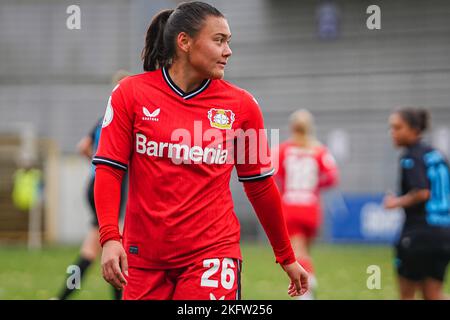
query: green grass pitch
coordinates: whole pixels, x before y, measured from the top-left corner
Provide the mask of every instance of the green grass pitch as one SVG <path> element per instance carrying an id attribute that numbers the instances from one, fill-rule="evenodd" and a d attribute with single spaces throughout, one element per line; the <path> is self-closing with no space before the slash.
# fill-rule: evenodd
<path id="1" fill-rule="evenodd" d="M 397 299 L 397 291 L 392 260 L 393 253 L 391 247 L 387 246 L 363 245 L 343 245 L 317 244 L 312 251 L 319 285 L 317 292 L 317 299 Z M 65 281 L 67 266 L 74 262 L 78 253 L 78 247 L 72 246 L 47 247 L 40 251 L 28 251 L 25 247 L 17 246 L 1 246 L 0 251 L 0 300 L 19 299 L 47 299 L 57 295 Z M 245 243 L 241 246 L 244 260 L 242 274 L 242 299 L 262 299 L 267 300 L 290 299 L 287 293 L 288 279 L 280 267 L 274 261 L 274 257 L 270 247 L 262 244 Z M 79 290 L 70 298 L 74 299 L 112 299 L 112 292 L 101 276 L 99 260 L 88 270 Z M 381 273 L 381 289 L 368 289 L 367 284 L 368 275 L 367 268 L 371 265 L 379 266 Z M 446 292 L 450 294 L 450 285 L 448 280 L 446 286 Z"/>

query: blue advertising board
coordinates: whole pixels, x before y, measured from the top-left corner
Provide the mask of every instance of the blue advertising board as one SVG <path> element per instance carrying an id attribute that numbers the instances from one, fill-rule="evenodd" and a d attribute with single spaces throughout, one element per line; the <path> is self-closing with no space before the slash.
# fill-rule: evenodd
<path id="1" fill-rule="evenodd" d="M 330 227 L 331 229 L 330 237 L 332 242 L 364 242 L 393 243 L 399 235 L 404 219 L 404 214 L 402 210 L 385 210 L 382 203 L 384 194 L 336 194 L 328 198 L 326 209 L 328 218 L 331 219 Z"/>

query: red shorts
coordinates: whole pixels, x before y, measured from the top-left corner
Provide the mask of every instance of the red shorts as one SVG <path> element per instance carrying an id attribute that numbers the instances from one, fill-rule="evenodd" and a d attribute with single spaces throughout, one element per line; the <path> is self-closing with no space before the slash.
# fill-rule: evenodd
<path id="1" fill-rule="evenodd" d="M 202 260 L 188 266 L 180 268 L 163 270 L 155 269 L 145 269 L 130 267 L 128 271 L 127 284 L 123 289 L 123 300 L 241 300 L 241 294 L 240 278 L 241 274 L 241 261 L 237 259 L 225 258 L 214 258 Z"/>
<path id="2" fill-rule="evenodd" d="M 318 230 L 318 226 L 315 226 L 307 225 L 295 220 L 291 221 L 285 221 L 287 222 L 288 232 L 290 237 L 295 236 L 300 236 L 309 239 L 315 238 L 317 236 Z"/>
<path id="3" fill-rule="evenodd" d="M 317 207 L 293 207 L 285 206 L 283 209 L 288 230 L 289 236 L 293 236 L 298 235 L 302 236 L 306 238 L 312 238 L 316 237 L 321 223 L 321 217 L 320 212 Z"/>

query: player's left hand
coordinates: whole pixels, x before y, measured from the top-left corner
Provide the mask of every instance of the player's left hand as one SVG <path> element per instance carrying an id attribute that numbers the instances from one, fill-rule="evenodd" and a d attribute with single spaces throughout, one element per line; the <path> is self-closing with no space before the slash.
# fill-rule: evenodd
<path id="1" fill-rule="evenodd" d="M 309 287 L 308 280 L 308 274 L 297 261 L 287 265 L 282 265 L 282 267 L 287 274 L 291 280 L 291 282 L 288 288 L 288 293 L 291 297 L 303 295 L 305 293 L 306 293 Z"/>

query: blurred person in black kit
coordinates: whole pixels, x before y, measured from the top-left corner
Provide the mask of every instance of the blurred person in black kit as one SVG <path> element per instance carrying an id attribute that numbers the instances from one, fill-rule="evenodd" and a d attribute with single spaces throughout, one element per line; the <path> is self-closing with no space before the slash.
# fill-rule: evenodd
<path id="1" fill-rule="evenodd" d="M 415 294 L 418 290 L 426 300 L 436 300 L 447 299 L 443 289 L 446 270 L 450 257 L 450 178 L 448 162 L 441 152 L 422 141 L 422 135 L 429 128 L 430 116 L 426 109 L 418 108 L 403 108 L 391 113 L 389 120 L 391 136 L 394 144 L 404 149 L 403 153 L 400 158 L 400 196 L 389 194 L 385 196 L 384 205 L 386 209 L 403 208 L 405 212 L 405 220 L 401 234 L 395 246 L 396 260 L 400 298 L 404 300 L 415 298 Z"/>
<path id="2" fill-rule="evenodd" d="M 84 276 L 86 271 L 101 252 L 101 248 L 99 240 L 99 225 L 97 217 L 94 199 L 95 165 L 91 165 L 89 181 L 86 194 L 89 205 L 91 209 L 91 227 L 85 238 L 80 250 L 80 254 L 75 264 L 80 269 L 80 281 Z M 97 149 L 102 127 L 103 117 L 100 117 L 89 133 L 79 141 L 77 148 L 79 153 L 91 161 Z M 77 289 L 73 286 L 67 286 L 67 279 L 63 288 L 56 299 L 65 300 Z M 124 70 L 119 70 L 112 76 L 112 85 L 116 86 L 120 80 L 132 74 Z M 124 179 L 122 185 L 122 194 L 120 208 L 121 215 L 124 211 L 124 207 L 126 202 L 126 189 L 127 179 Z M 118 290 L 111 286 L 112 287 L 114 299 L 119 300 L 122 298 L 121 290 Z"/>

